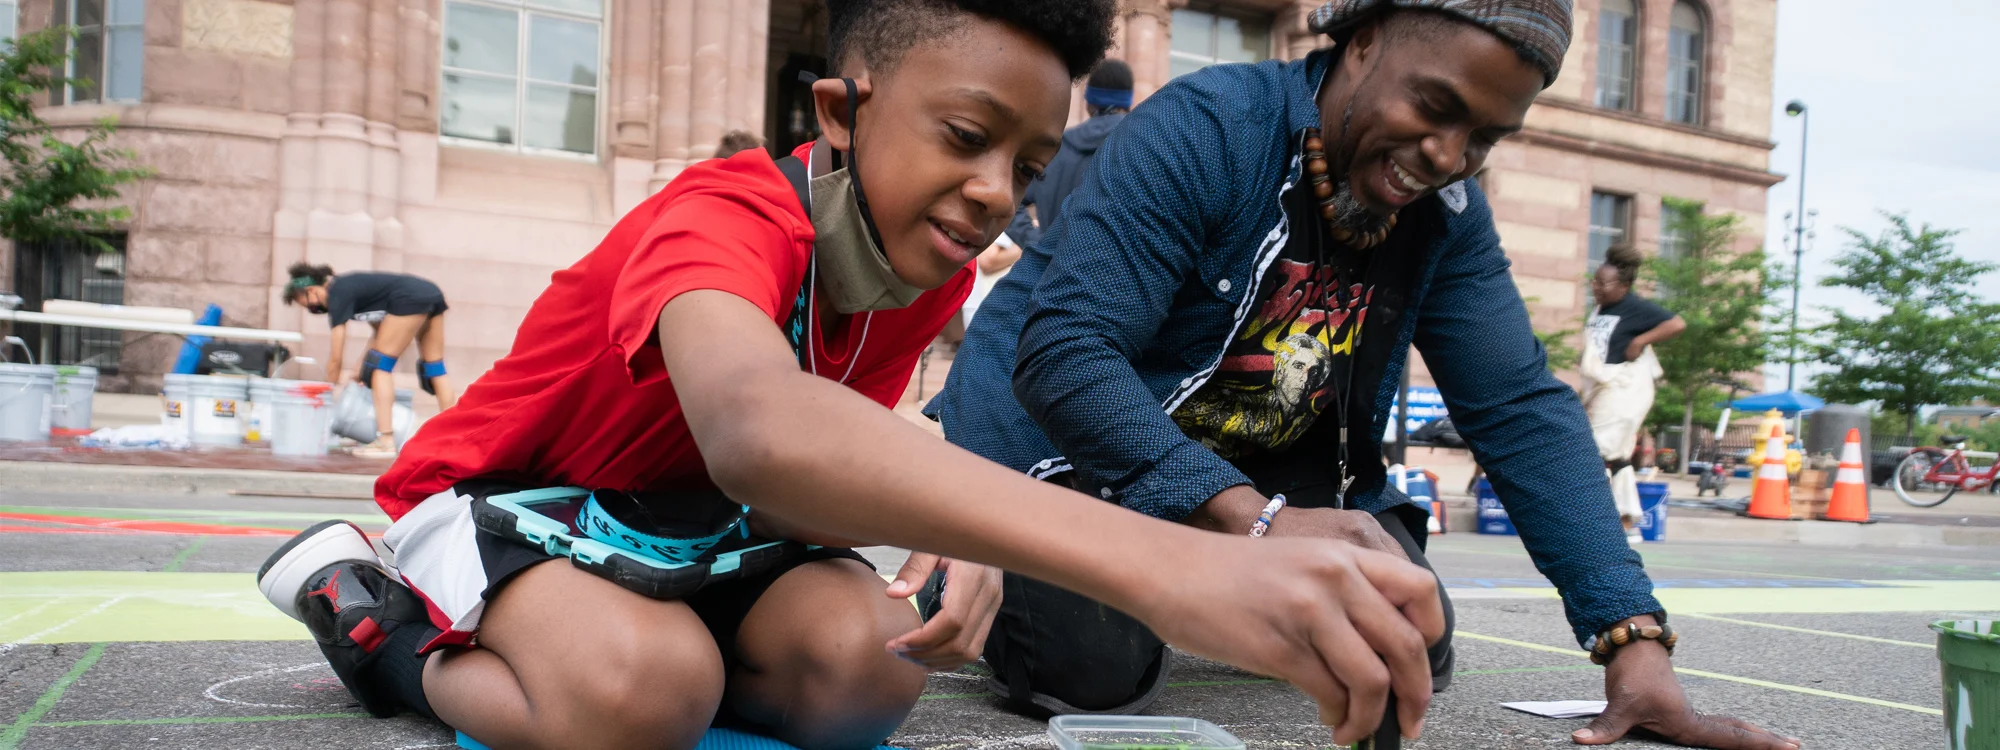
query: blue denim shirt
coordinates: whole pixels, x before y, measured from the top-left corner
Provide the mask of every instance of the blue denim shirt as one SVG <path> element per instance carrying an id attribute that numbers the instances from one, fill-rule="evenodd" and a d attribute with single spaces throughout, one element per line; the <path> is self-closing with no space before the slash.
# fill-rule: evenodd
<path id="1" fill-rule="evenodd" d="M 1177 79 L 1145 100 L 1104 144 L 1058 217 L 984 301 L 954 361 L 945 388 L 926 408 L 953 443 L 1038 478 L 1072 470 L 1073 485 L 1140 512 L 1177 522 L 1221 490 L 1249 482 L 1239 469 L 1182 432 L 1170 415 L 1219 365 L 1227 340 L 1261 295 L 1256 283 L 1291 231 L 1279 195 L 1301 181 L 1297 133 L 1320 124 L 1314 96 L 1332 58 L 1322 51 L 1299 61 L 1215 66 Z M 1470 182 L 1451 186 L 1406 208 L 1390 242 L 1379 248 L 1409 263 L 1405 288 L 1379 290 L 1363 335 L 1392 343 L 1379 356 L 1374 400 L 1372 430 L 1361 430 L 1350 451 L 1360 459 L 1351 506 L 1377 513 L 1408 500 L 1385 481 L 1380 448 L 1411 343 L 1420 350 L 1461 434 L 1487 472 L 1537 567 L 1559 590 L 1579 642 L 1620 619 L 1661 610 L 1638 556 L 1625 539 L 1578 395 L 1548 372 L 1481 190 Z"/>

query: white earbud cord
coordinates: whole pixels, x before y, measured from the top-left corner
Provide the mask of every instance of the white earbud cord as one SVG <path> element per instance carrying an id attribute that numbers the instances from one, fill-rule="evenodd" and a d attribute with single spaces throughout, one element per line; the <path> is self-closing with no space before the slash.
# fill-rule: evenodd
<path id="1" fill-rule="evenodd" d="M 821 330 L 814 320 L 818 313 L 817 309 L 816 260 L 809 258 L 808 294 L 806 302 L 809 307 L 804 316 L 808 330 L 804 333 L 806 356 L 810 372 L 815 375 L 819 375 L 817 368 L 817 356 L 814 350 L 813 342 Z M 849 363 L 846 370 L 837 382 L 845 385 L 855 366 L 865 345 L 867 335 L 872 319 L 873 311 L 866 314 L 860 340 L 849 356 Z M 813 167 L 814 149 L 808 153 L 808 180 L 813 176 Z M 810 221 L 810 191 L 807 193 L 808 203 L 806 207 Z M 811 252 L 816 257 L 816 241 Z"/>

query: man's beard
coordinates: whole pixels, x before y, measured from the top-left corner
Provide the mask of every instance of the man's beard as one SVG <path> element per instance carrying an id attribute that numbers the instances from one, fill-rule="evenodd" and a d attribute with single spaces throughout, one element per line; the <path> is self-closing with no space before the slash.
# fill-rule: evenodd
<path id="1" fill-rule="evenodd" d="M 1335 208 L 1335 216 L 1326 222 L 1330 229 L 1346 229 L 1354 237 L 1364 237 L 1389 228 L 1389 217 L 1377 215 L 1367 209 L 1355 195 L 1349 180 L 1353 166 L 1353 155 L 1349 154 L 1347 168 L 1333 183 L 1334 193 L 1329 200 Z M 1337 144 L 1351 150 L 1348 140 L 1353 110 L 1351 101 L 1343 113 L 1340 135 Z"/>

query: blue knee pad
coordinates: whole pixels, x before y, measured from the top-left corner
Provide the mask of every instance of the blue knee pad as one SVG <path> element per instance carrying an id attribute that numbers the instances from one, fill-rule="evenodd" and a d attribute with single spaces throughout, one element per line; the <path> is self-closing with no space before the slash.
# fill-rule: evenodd
<path id="1" fill-rule="evenodd" d="M 357 377 L 357 382 L 364 387 L 372 387 L 372 376 L 375 371 L 392 372 L 398 361 L 396 357 L 383 354 L 375 350 L 370 349 L 365 352 L 363 361 Z"/>
<path id="2" fill-rule="evenodd" d="M 420 388 L 431 395 L 437 395 L 432 379 L 446 374 L 445 362 L 441 361 L 421 361 L 420 366 Z"/>
<path id="3" fill-rule="evenodd" d="M 363 363 L 364 367 L 386 371 L 393 371 L 398 362 L 398 358 L 371 349 L 365 352 Z"/>

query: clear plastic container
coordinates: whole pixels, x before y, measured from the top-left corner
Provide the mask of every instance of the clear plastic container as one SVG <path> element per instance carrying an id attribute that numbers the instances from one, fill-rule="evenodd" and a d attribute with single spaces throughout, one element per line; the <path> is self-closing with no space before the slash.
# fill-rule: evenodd
<path id="1" fill-rule="evenodd" d="M 1245 743 L 1210 722 L 1194 718 L 1139 716 L 1065 715 L 1050 720 L 1049 731 L 1057 747 L 1063 750 L 1180 750 L 1184 748 L 1227 750 L 1243 750 Z"/>

